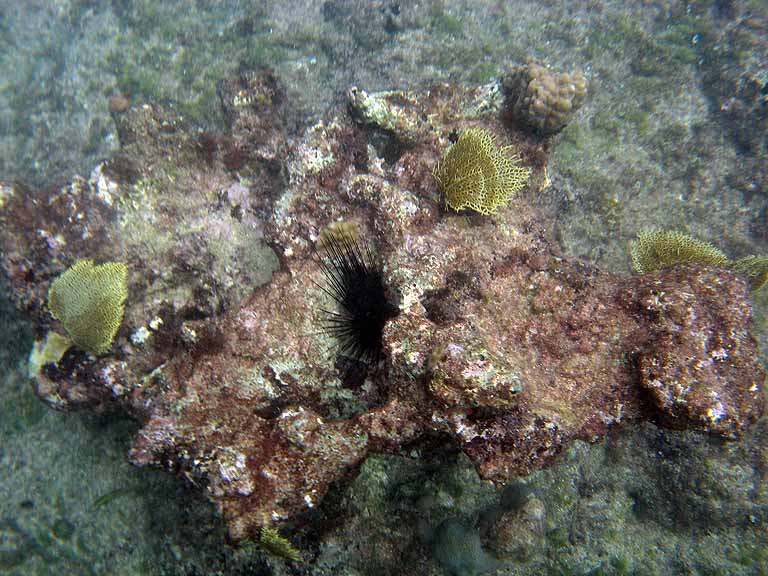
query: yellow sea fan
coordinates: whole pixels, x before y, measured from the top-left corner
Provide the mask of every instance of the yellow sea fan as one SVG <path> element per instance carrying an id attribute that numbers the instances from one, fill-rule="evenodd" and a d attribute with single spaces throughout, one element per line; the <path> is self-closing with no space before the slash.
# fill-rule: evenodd
<path id="1" fill-rule="evenodd" d="M 748 278 L 750 283 L 751 289 L 756 291 L 760 289 L 768 283 L 768 256 L 753 256 L 755 255 L 742 258 L 733 262 L 732 267 L 734 270 Z"/>
<path id="2" fill-rule="evenodd" d="M 531 170 L 518 164 L 519 157 L 507 155 L 508 148 L 500 148 L 496 146 L 493 135 L 484 129 L 470 129 L 463 132 L 457 141 L 447 151 L 433 171 L 433 175 L 443 193 L 447 205 L 457 212 L 468 208 L 485 215 L 495 214 L 500 206 L 504 205 L 527 184 Z"/>
<path id="3" fill-rule="evenodd" d="M 358 241 L 360 234 L 359 226 L 355 222 L 347 221 L 340 221 L 328 224 L 325 228 L 321 230 L 317 243 L 318 248 L 323 248 L 327 246 L 335 240 L 346 240 L 353 243 Z"/>
<path id="4" fill-rule="evenodd" d="M 295 562 L 301 562 L 302 558 L 301 554 L 288 539 L 281 535 L 277 529 L 268 526 L 261 528 L 259 539 L 259 543 L 264 550 L 273 555 Z"/>
<path id="5" fill-rule="evenodd" d="M 693 262 L 723 267 L 729 265 L 729 259 L 725 254 L 712 245 L 680 232 L 672 231 L 649 231 L 639 233 L 637 239 L 631 244 L 631 255 L 634 269 L 638 273 L 642 274 L 678 264 Z"/>
<path id="6" fill-rule="evenodd" d="M 122 322 L 124 311 L 124 303 L 127 297 L 127 267 L 121 263 L 111 262 L 95 266 L 92 260 L 82 260 L 77 262 L 57 278 L 52 284 L 48 293 L 48 305 L 52 315 L 59 320 L 77 346 L 94 355 L 104 354 L 108 351 Z"/>

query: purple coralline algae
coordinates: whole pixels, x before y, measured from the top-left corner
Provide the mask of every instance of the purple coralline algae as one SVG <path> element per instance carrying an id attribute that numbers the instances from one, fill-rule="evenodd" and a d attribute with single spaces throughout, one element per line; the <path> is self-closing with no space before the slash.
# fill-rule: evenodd
<path id="1" fill-rule="evenodd" d="M 0 184 L 0 253 L 16 304 L 33 319 L 40 347 L 49 332 L 62 332 L 47 310 L 46 295 L 51 282 L 78 259 L 124 262 L 129 272 L 124 321 L 108 354 L 96 358 L 74 347 L 34 370 L 34 389 L 44 402 L 61 410 L 122 408 L 143 423 L 129 455 L 136 465 L 162 467 L 201 487 L 221 509 L 234 542 L 256 536 L 259 528 L 286 521 L 318 505 L 331 484 L 350 478 L 369 453 L 395 451 L 437 434 L 449 439 L 469 456 L 482 477 L 502 484 L 547 465 L 574 439 L 597 440 L 611 428 L 643 420 L 735 438 L 761 414 L 763 374 L 752 335 L 748 283 L 730 270 L 689 264 L 635 277 L 619 277 L 562 255 L 545 220 L 525 197 L 546 192 L 547 145 L 534 135 L 510 130 L 498 85 L 469 88 L 442 85 L 420 93 L 349 91 L 347 108 L 311 126 L 302 126 L 273 73 L 254 71 L 223 82 L 220 92 L 231 132 L 219 135 L 196 131 L 172 110 L 149 103 L 114 112 L 121 140 L 121 152 L 67 185 L 34 190 L 10 181 Z M 341 367 L 337 344 L 321 330 L 322 310 L 332 306 L 314 250 L 325 229 L 342 225 L 373 244 L 381 257 L 384 280 L 395 295 L 401 313 L 386 324 L 383 335 L 384 362 L 365 371 Z M 493 216 L 456 214 L 445 206 L 431 171 L 457 134 L 471 128 L 487 129 L 501 146 L 512 146 L 532 174 L 527 190 Z"/>

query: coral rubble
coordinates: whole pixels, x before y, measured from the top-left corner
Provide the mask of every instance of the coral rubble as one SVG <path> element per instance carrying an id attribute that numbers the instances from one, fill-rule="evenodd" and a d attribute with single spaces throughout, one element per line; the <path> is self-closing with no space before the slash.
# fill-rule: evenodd
<path id="1" fill-rule="evenodd" d="M 467 454 L 483 477 L 501 484 L 549 464 L 574 439 L 596 440 L 613 427 L 647 419 L 733 438 L 760 414 L 763 372 L 757 361 L 746 282 L 731 271 L 698 265 L 670 268 L 633 278 L 619 277 L 562 257 L 534 208 L 520 196 L 490 219 L 446 213 L 431 173 L 452 134 L 479 124 L 515 147 L 534 170 L 531 183 L 541 182 L 545 160 L 535 135 L 505 132 L 495 90 L 440 86 L 424 93 L 371 95 L 351 90 L 347 110 L 302 131 L 281 120 L 291 112 L 272 74 L 246 74 L 223 84 L 222 94 L 232 133 L 200 137 L 167 109 L 149 104 L 129 109 L 120 116 L 121 153 L 65 188 L 29 190 L 17 184 L 3 184 L 0 209 L 2 266 L 17 302 L 34 319 L 40 341 L 51 326 L 44 299 L 51 282 L 75 258 L 126 262 L 131 271 L 124 320 L 110 355 L 96 358 L 70 351 L 38 371 L 34 386 L 42 400 L 60 409 L 122 407 L 143 423 L 129 455 L 133 463 L 166 468 L 203 487 L 221 509 L 234 540 L 258 537 L 260 528 L 285 521 L 317 506 L 332 483 L 348 478 L 369 453 L 396 451 L 427 436 L 443 435 Z M 400 314 L 384 326 L 383 363 L 365 373 L 344 367 L 336 345 L 318 326 L 322 311 L 334 305 L 321 287 L 324 273 L 312 255 L 324 230 L 341 223 L 377 245 L 385 283 L 396 293 Z"/>

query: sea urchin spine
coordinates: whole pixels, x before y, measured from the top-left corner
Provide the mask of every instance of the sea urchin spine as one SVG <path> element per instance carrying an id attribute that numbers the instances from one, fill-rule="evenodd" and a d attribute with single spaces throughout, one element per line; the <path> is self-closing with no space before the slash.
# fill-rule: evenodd
<path id="1" fill-rule="evenodd" d="M 399 308 L 388 299 L 388 291 L 383 278 L 383 265 L 370 246 L 346 235 L 330 235 L 316 254 L 326 281 L 320 288 L 335 301 L 338 310 L 321 309 L 322 317 L 321 321 L 324 332 L 336 338 L 342 354 L 367 363 L 375 363 L 381 358 L 383 329 L 387 321 L 399 313 Z"/>

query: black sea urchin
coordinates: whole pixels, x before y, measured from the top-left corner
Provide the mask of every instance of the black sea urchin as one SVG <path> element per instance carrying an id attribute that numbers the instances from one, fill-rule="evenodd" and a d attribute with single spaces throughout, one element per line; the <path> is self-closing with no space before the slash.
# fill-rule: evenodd
<path id="1" fill-rule="evenodd" d="M 343 234 L 329 236 L 316 254 L 327 284 L 319 287 L 337 303 L 337 311 L 321 309 L 323 330 L 337 339 L 342 354 L 367 363 L 377 362 L 381 358 L 383 329 L 387 321 L 399 313 L 399 308 L 390 301 L 383 277 L 382 262 L 374 253 L 369 245 Z"/>

